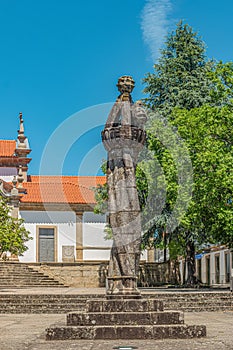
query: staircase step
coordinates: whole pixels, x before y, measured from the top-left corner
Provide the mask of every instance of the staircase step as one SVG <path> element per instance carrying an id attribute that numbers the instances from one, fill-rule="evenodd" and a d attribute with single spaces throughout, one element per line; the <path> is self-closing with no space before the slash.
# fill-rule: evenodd
<path id="1" fill-rule="evenodd" d="M 57 326 L 51 327 L 46 330 L 46 339 L 49 340 L 94 339 L 140 339 L 153 339 L 176 338 L 186 338 L 201 337 L 206 336 L 206 327 L 201 325 L 196 326 L 176 325 L 171 325 L 158 325 L 148 326 L 144 325 L 126 326 L 80 326 L 63 326 L 65 327 Z"/>
<path id="2" fill-rule="evenodd" d="M 0 262 L 0 288 L 6 288 L 41 287 L 45 288 L 48 287 L 64 287 L 64 284 L 46 275 L 41 272 L 36 271 L 27 265 L 22 263 L 12 262 Z"/>
<path id="3" fill-rule="evenodd" d="M 110 312 L 94 313 L 87 312 L 71 313 L 67 315 L 67 326 L 91 326 L 96 324 L 99 325 L 107 325 L 111 326 L 118 325 L 133 325 L 138 324 L 138 320 L 140 319 L 140 325 L 171 324 L 183 324 L 184 322 L 183 314 L 177 311 L 169 312 L 162 311 L 160 312 L 155 311 L 151 312 L 144 312 L 140 313 L 140 317 L 137 312 L 120 312 L 114 313 Z"/>
<path id="4" fill-rule="evenodd" d="M 2 291 L 0 294 L 0 313 L 55 313 L 65 313 L 77 310 L 82 310 L 86 309 L 86 300 L 89 299 L 87 303 L 87 309 L 91 312 L 98 312 L 98 310 L 102 312 L 120 312 L 121 310 L 114 299 L 112 302 L 107 304 L 111 306 L 106 306 L 106 301 L 103 295 L 86 295 L 64 294 L 17 294 L 15 295 L 7 294 Z M 123 308 L 126 308 L 127 312 L 134 312 L 141 313 L 144 311 L 161 311 L 161 303 L 164 303 L 164 307 L 165 311 L 171 310 L 193 312 L 210 311 L 233 311 L 233 297 L 231 293 L 222 293 L 223 299 L 221 300 L 219 294 L 216 302 L 211 301 L 210 303 L 201 303 L 198 299 L 192 303 L 182 302 L 176 302 L 176 298 L 175 294 L 172 302 L 167 302 L 162 294 L 160 294 L 160 299 L 156 300 L 153 295 L 144 295 L 144 299 L 154 299 L 154 304 L 149 303 L 150 307 L 144 306 L 137 307 L 134 309 L 130 304 L 129 300 L 124 301 L 129 304 Z M 99 301 L 94 307 L 93 301 L 98 297 Z M 228 301 L 224 300 L 224 296 L 227 296 Z M 206 294 L 206 300 L 208 300 L 208 294 Z M 38 289 L 42 285 L 37 285 Z M 5 290 L 8 286 L 4 286 Z"/>

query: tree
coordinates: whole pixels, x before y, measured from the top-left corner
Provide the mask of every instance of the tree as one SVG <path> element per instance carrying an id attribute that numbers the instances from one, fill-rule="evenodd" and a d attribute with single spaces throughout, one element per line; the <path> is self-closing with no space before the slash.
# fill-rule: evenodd
<path id="1" fill-rule="evenodd" d="M 213 70 L 207 73 L 208 77 L 211 79 L 212 83 L 211 90 L 210 88 L 211 105 L 222 107 L 223 106 L 229 106 L 233 107 L 233 62 L 228 62 L 224 63 L 220 60 L 215 66 Z"/>
<path id="2" fill-rule="evenodd" d="M 192 199 L 193 204 L 187 213 L 191 227 L 193 232 L 197 231 L 197 235 L 203 240 L 202 234 L 204 238 L 211 237 L 216 241 L 229 246 L 233 247 L 233 229 L 232 225 L 233 219 L 233 208 L 232 204 L 233 190 L 233 108 L 229 106 L 220 107 L 204 106 L 190 111 L 184 110 L 174 110 L 172 123 L 176 125 L 179 133 L 185 139 L 190 152 L 190 156 L 192 160 L 194 179 L 194 187 Z"/>
<path id="3" fill-rule="evenodd" d="M 19 256 L 23 254 L 28 248 L 26 245 L 26 242 L 31 239 L 28 232 L 23 225 L 23 220 L 14 218 L 10 216 L 10 208 L 7 204 L 6 201 L 0 198 L 0 256 L 3 256 L 3 254 L 9 252 L 15 254 Z"/>
<path id="4" fill-rule="evenodd" d="M 231 109 L 232 105 L 233 69 L 233 63 L 224 64 L 220 61 L 217 65 L 205 58 L 205 45 L 189 25 L 179 22 L 175 31 L 168 35 L 165 45 L 157 64 L 153 65 L 155 72 L 148 74 L 144 80 L 146 86 L 145 91 L 148 95 L 145 101 L 149 109 L 156 111 L 162 116 L 165 130 L 171 124 L 187 144 L 193 168 L 193 193 L 192 200 L 186 199 L 190 202 L 188 209 L 180 221 L 179 225 L 169 239 L 185 242 L 188 270 L 188 284 L 192 285 L 196 282 L 195 273 L 195 247 L 204 243 L 215 240 L 232 245 L 232 230 L 230 222 L 232 222 L 232 179 L 231 175 L 232 157 L 232 134 L 228 131 L 232 129 L 232 116 Z M 162 215 L 154 224 L 153 231 L 156 227 L 159 233 L 165 230 L 173 211 L 179 189 L 178 180 L 177 165 L 171 153 L 158 136 L 161 128 L 158 124 L 158 119 L 155 112 L 151 117 L 147 131 L 149 149 L 153 151 L 164 172 L 167 196 Z M 218 176 L 225 171 L 225 175 Z M 165 136 L 166 131 L 162 131 Z M 224 234 L 224 238 L 219 237 Z"/>
<path id="5" fill-rule="evenodd" d="M 209 90 L 212 82 L 207 73 L 212 71 L 213 63 L 207 60 L 205 54 L 205 45 L 190 26 L 180 21 L 175 31 L 168 35 L 165 44 L 165 48 L 161 50 L 161 55 L 154 67 L 154 73 L 147 74 L 144 80 L 146 86 L 144 92 L 149 95 L 145 100 L 149 108 L 160 112 L 167 116 L 171 111 L 173 107 L 176 107 L 189 109 L 198 107 L 206 103 L 210 102 Z"/>

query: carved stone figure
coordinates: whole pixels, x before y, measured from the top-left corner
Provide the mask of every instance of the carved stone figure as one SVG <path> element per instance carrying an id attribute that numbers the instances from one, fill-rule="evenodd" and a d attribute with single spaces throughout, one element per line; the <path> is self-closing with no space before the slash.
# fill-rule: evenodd
<path id="1" fill-rule="evenodd" d="M 113 243 L 109 266 L 108 279 L 107 296 L 112 297 L 121 295 L 126 296 L 140 295 L 136 285 L 136 277 L 138 270 L 140 257 L 141 225 L 140 208 L 136 186 L 135 173 L 138 155 L 144 144 L 146 138 L 146 134 L 144 130 L 144 125 L 146 121 L 146 114 L 140 101 L 134 104 L 131 97 L 131 93 L 134 87 L 134 82 L 131 76 L 124 76 L 119 78 L 117 86 L 121 94 L 120 94 L 109 115 L 105 128 L 102 132 L 102 141 L 108 153 L 107 170 L 108 200 L 109 221 L 113 234 Z"/>

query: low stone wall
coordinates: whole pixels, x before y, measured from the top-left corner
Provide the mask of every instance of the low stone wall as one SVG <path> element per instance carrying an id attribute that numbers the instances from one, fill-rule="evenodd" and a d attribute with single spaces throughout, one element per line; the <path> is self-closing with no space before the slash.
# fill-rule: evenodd
<path id="1" fill-rule="evenodd" d="M 82 288 L 104 287 L 107 270 L 108 263 L 92 262 L 86 262 L 84 263 L 45 263 L 27 264 L 32 268 L 37 271 L 42 272 L 48 276 L 51 277 L 67 286 L 77 288 Z"/>
<path id="2" fill-rule="evenodd" d="M 107 274 L 108 262 L 98 262 L 66 263 L 36 263 L 30 264 L 30 267 L 51 277 L 67 286 L 78 288 L 82 287 L 87 288 L 94 287 L 105 287 L 105 283 Z M 174 283 L 173 279 L 170 272 L 170 267 L 169 263 L 151 263 L 141 262 L 138 279 L 138 285 L 141 287 L 151 287 L 170 283 Z"/>

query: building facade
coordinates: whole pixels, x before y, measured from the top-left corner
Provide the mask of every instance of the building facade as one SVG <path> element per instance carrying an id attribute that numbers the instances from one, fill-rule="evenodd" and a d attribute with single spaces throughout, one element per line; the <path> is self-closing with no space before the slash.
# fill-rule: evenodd
<path id="1" fill-rule="evenodd" d="M 30 231 L 32 239 L 27 244 L 29 249 L 25 252 L 23 256 L 18 257 L 19 261 L 28 263 L 61 262 L 105 261 L 109 259 L 112 240 L 106 240 L 104 231 L 105 223 L 105 215 L 95 215 L 93 211 L 95 204 L 93 188 L 99 185 L 104 184 L 106 180 L 104 176 L 89 176 L 85 177 L 71 176 L 33 176 L 28 174 L 28 166 L 31 160 L 29 157 L 31 151 L 28 139 L 24 133 L 24 124 L 21 112 L 19 116 L 20 124 L 17 140 L 0 140 L 0 194 L 7 199 L 12 209 L 12 216 L 23 218 L 27 230 Z"/>

